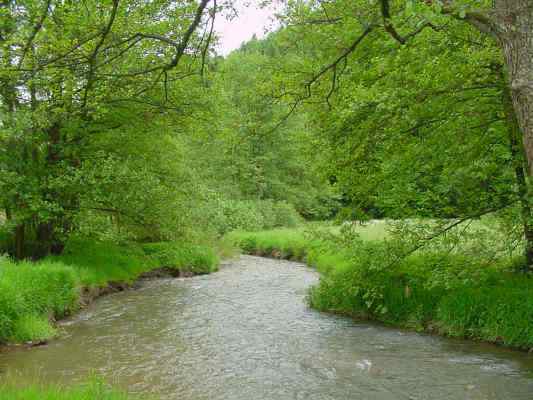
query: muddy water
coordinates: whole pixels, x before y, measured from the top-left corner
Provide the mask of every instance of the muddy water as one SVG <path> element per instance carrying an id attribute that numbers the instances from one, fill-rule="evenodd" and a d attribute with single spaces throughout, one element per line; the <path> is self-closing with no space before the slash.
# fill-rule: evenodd
<path id="1" fill-rule="evenodd" d="M 307 288 L 318 280 L 316 273 L 301 264 L 245 256 L 225 266 L 216 274 L 188 279 L 167 279 L 144 282 L 139 290 L 120 293 L 103 298 L 73 319 L 62 324 L 63 337 L 42 348 L 11 351 L 0 355 L 0 378 L 28 382 L 37 381 L 64 383 L 83 382 L 91 374 L 97 374 L 132 393 L 153 394 L 162 399 L 191 400 L 262 400 L 307 399 L 311 400 L 460 399 L 533 399 L 533 356 L 481 344 L 451 340 L 392 329 L 316 312 L 307 308 L 304 300 Z"/>

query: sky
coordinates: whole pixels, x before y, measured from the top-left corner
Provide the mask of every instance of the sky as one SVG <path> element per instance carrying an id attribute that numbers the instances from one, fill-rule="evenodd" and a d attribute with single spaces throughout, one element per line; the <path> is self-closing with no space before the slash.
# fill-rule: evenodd
<path id="1" fill-rule="evenodd" d="M 275 26 L 274 15 L 276 6 L 270 6 L 266 8 L 259 7 L 258 2 L 253 0 L 247 1 L 239 0 L 235 2 L 238 16 L 231 20 L 227 20 L 224 16 L 219 14 L 215 20 L 215 29 L 220 38 L 220 43 L 217 49 L 218 53 L 225 56 L 233 50 L 239 48 L 242 43 L 251 39 L 254 34 L 259 38 L 263 37 L 266 29 L 272 30 Z"/>

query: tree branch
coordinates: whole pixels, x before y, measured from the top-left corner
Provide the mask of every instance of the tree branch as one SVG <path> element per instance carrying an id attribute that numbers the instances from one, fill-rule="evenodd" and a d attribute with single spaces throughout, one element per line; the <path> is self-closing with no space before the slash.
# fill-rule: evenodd
<path id="1" fill-rule="evenodd" d="M 381 10 L 381 14 L 383 19 L 384 29 L 388 32 L 390 36 L 403 45 L 407 43 L 410 38 L 414 37 L 420 33 L 426 28 L 430 28 L 434 30 L 438 30 L 438 27 L 427 21 L 418 28 L 405 36 L 403 36 L 397 31 L 392 22 L 391 19 L 389 0 L 380 0 Z"/>
<path id="2" fill-rule="evenodd" d="M 305 84 L 309 92 L 311 87 L 319 78 L 330 70 L 336 68 L 339 63 L 345 59 L 352 53 L 355 51 L 358 46 L 369 33 L 373 30 L 374 26 L 371 25 L 366 28 L 358 38 L 339 56 L 331 63 L 324 67 Z"/>
<path id="3" fill-rule="evenodd" d="M 27 53 L 39 31 L 41 30 L 44 23 L 48 15 L 50 6 L 53 0 L 47 0 L 43 9 L 41 16 L 35 25 L 33 30 L 24 47 L 17 66 L 19 70 L 23 63 Z"/>
<path id="4" fill-rule="evenodd" d="M 196 11 L 195 16 L 193 20 L 176 49 L 176 53 L 172 61 L 163 69 L 169 70 L 177 66 L 186 49 L 193 34 L 200 23 L 205 9 L 210 0 L 201 0 L 201 1 Z"/>
<path id="5" fill-rule="evenodd" d="M 109 20 L 102 33 L 100 39 L 89 58 L 89 70 L 87 76 L 87 85 L 86 83 L 82 104 L 82 109 L 86 108 L 87 101 L 89 92 L 93 86 L 94 80 L 94 75 L 96 67 L 96 59 L 99 51 L 106 39 L 111 30 L 113 24 L 115 20 L 120 0 L 113 0 L 113 6 Z"/>

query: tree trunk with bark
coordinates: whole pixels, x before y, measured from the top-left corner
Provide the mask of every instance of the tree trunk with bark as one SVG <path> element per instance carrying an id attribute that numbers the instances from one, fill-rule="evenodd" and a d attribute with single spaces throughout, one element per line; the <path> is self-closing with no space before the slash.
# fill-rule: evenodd
<path id="1" fill-rule="evenodd" d="M 528 270 L 533 263 L 533 226 L 532 209 L 530 199 L 530 189 L 528 185 L 527 172 L 528 167 L 525 161 L 524 147 L 522 141 L 521 133 L 513 106 L 510 89 L 507 86 L 503 88 L 503 105 L 506 118 L 510 149 L 514 169 L 520 204 L 525 242 L 524 254 L 525 258 L 524 272 L 528 272 Z"/>
<path id="2" fill-rule="evenodd" d="M 488 23 L 491 31 L 497 38 L 501 46 L 505 60 L 509 91 L 507 95 L 511 100 L 514 111 L 512 118 L 516 123 L 508 128 L 521 131 L 522 144 L 527 163 L 526 167 L 527 177 L 520 177 L 521 172 L 517 170 L 517 176 L 522 206 L 522 213 L 524 229 L 524 236 L 526 243 L 526 265 L 524 272 L 533 272 L 533 222 L 530 206 L 530 182 L 533 175 L 533 0 L 494 0 L 494 12 Z"/>
<path id="3" fill-rule="evenodd" d="M 495 16 L 497 27 L 497 36 L 502 48 L 506 64 L 511 96 L 519 127 L 522 132 L 524 146 L 528 163 L 528 175 L 533 177 L 533 0 L 497 0 L 495 4 Z"/>

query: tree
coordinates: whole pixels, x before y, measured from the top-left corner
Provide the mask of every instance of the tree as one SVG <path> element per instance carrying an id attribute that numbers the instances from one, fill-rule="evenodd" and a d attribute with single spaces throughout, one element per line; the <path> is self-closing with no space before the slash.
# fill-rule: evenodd
<path id="1" fill-rule="evenodd" d="M 9 225 L 14 227 L 14 253 L 19 258 L 61 251 L 66 234 L 74 229 L 74 218 L 84 201 L 93 196 L 92 208 L 109 209 L 98 204 L 97 193 L 84 174 L 97 134 L 122 131 L 128 122 L 120 117 L 125 108 L 134 108 L 148 117 L 178 111 L 181 99 L 172 95 L 177 84 L 202 72 L 211 41 L 211 34 L 200 35 L 197 31 L 201 28 L 208 33 L 215 13 L 214 7 L 207 16 L 209 0 L 194 2 L 128 2 L 117 0 L 76 2 L 48 0 L 5 0 L 0 3 L 0 80 L 2 88 L 0 94 L 1 129 L 0 176 L 1 199 Z M 34 247 L 27 249 L 28 237 L 35 239 Z M 92 178 L 103 179 L 97 173 Z"/>
<path id="2" fill-rule="evenodd" d="M 533 270 L 533 243 L 531 231 L 530 183 L 532 156 L 530 148 L 532 114 L 530 110 L 533 69 L 531 56 L 533 4 L 529 1 L 395 1 L 381 0 L 377 2 L 360 1 L 347 2 L 341 0 L 328 3 L 318 1 L 309 4 L 293 3 L 284 20 L 289 30 L 297 30 L 300 38 L 310 35 L 315 36 L 315 43 L 331 43 L 332 38 L 336 38 L 337 44 L 333 49 L 323 46 L 302 51 L 303 57 L 314 56 L 321 64 L 307 63 L 300 74 L 305 79 L 302 88 L 284 92 L 296 104 L 303 104 L 315 95 L 322 94 L 328 104 L 353 66 L 348 61 L 354 56 L 356 63 L 363 63 L 372 45 L 385 56 L 393 44 L 400 48 L 418 46 L 422 40 L 430 44 L 436 34 L 445 33 L 456 34 L 459 25 L 466 22 L 464 31 L 468 31 L 467 24 L 486 36 L 482 44 L 490 48 L 497 44 L 503 57 L 504 68 L 499 68 L 500 61 L 496 59 L 492 66 L 480 63 L 474 73 L 484 74 L 486 68 L 490 68 L 499 81 L 503 75 L 507 82 L 507 89 L 500 92 L 500 99 L 510 98 L 512 106 L 501 110 L 507 117 L 506 129 L 513 131 L 512 121 L 516 120 L 515 126 L 523 131 L 519 138 L 516 133 L 508 134 L 507 139 L 512 139 L 511 152 L 514 160 L 516 179 L 509 182 L 508 192 L 517 186 L 522 206 L 522 218 L 526 248 L 527 270 Z M 376 39 L 384 34 L 388 36 L 390 44 Z M 394 107 L 399 99 L 388 98 Z"/>

